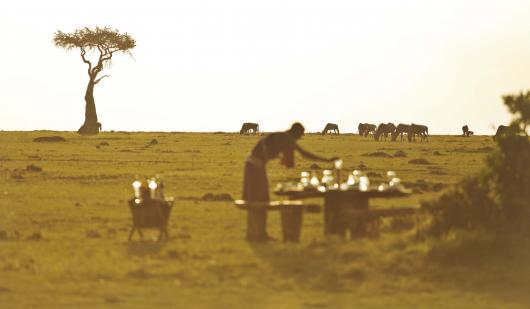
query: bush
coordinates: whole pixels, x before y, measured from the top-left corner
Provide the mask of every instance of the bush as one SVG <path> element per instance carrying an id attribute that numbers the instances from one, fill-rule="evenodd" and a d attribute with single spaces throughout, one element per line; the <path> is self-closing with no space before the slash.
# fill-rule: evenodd
<path id="1" fill-rule="evenodd" d="M 495 137 L 498 148 L 487 156 L 486 165 L 480 173 L 466 178 L 437 200 L 429 202 L 424 202 L 422 206 L 433 214 L 433 222 L 429 230 L 436 235 L 441 235 L 456 229 L 475 230 L 479 229 L 494 230 L 530 231 L 530 143 L 526 129 L 530 121 L 530 92 L 516 96 L 507 96 L 503 97 L 505 103 L 514 116 L 514 118 L 506 135 Z"/>

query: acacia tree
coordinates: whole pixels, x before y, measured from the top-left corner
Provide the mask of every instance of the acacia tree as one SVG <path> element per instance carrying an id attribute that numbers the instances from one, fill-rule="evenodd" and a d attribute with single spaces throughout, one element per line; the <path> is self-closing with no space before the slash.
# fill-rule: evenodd
<path id="1" fill-rule="evenodd" d="M 131 55 L 130 50 L 136 46 L 135 40 L 126 33 L 120 34 L 118 30 L 107 28 L 109 27 L 90 29 L 85 27 L 72 33 L 65 33 L 59 30 L 56 32 L 53 40 L 56 46 L 68 50 L 79 48 L 82 60 L 88 65 L 88 71 L 89 79 L 85 95 L 85 121 L 78 131 L 79 134 L 97 134 L 99 131 L 99 127 L 94 98 L 94 86 L 98 84 L 101 80 L 109 75 L 98 76 L 104 68 L 110 65 L 114 54 L 120 52 Z M 88 57 L 87 53 L 96 54 L 97 60 L 92 62 Z"/>

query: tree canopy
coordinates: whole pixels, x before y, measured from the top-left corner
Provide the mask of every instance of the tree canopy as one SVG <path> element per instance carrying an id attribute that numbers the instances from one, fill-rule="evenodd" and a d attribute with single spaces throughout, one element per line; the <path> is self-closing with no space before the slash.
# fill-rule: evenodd
<path id="1" fill-rule="evenodd" d="M 118 30 L 107 27 L 102 28 L 98 27 L 91 29 L 87 27 L 76 30 L 74 33 L 66 33 L 59 30 L 56 32 L 53 40 L 56 46 L 68 50 L 79 48 L 81 51 L 81 56 L 84 62 L 89 65 L 88 73 L 96 85 L 102 78 L 95 80 L 96 76 L 103 68 L 104 63 L 111 60 L 114 53 L 121 52 L 130 54 L 130 50 L 136 46 L 136 42 L 131 36 L 126 33 L 120 34 Z M 87 51 L 99 51 L 99 58 L 97 64 L 93 65 L 85 56 Z"/>

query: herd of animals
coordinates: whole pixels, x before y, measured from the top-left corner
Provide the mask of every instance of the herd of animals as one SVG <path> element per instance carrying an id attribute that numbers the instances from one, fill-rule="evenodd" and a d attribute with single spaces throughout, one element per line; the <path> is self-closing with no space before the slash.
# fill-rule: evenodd
<path id="1" fill-rule="evenodd" d="M 392 141 L 396 141 L 399 135 L 401 141 L 404 141 L 404 133 L 409 142 L 416 141 L 416 136 L 418 136 L 421 141 L 428 141 L 428 127 L 420 124 L 405 124 L 401 123 L 396 126 L 395 123 L 380 123 L 377 127 L 375 124 L 365 123 L 359 123 L 358 128 L 358 132 L 359 136 L 373 138 L 377 141 L 390 139 Z M 240 134 L 259 133 L 259 125 L 256 123 L 245 122 L 241 127 Z M 337 124 L 331 123 L 327 123 L 321 133 L 322 134 L 340 134 L 340 132 Z M 508 134 L 510 127 L 504 125 L 500 125 L 497 130 L 494 138 L 500 135 Z M 474 135 L 474 132 L 469 130 L 469 126 L 465 125 L 462 128 L 462 136 L 467 137 Z"/>

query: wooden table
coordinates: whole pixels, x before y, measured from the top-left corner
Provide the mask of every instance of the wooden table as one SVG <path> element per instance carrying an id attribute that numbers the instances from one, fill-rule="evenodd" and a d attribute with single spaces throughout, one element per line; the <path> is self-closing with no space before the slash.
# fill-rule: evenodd
<path id="1" fill-rule="evenodd" d="M 296 186 L 280 185 L 274 192 L 276 195 L 289 197 L 287 199 L 299 199 L 324 197 L 324 234 L 329 235 L 339 235 L 345 237 L 348 230 L 350 231 L 350 235 L 363 235 L 366 231 L 366 223 L 370 218 L 414 213 L 415 208 L 400 208 L 370 209 L 369 200 L 373 198 L 396 198 L 409 196 L 412 192 L 402 187 L 391 188 L 384 190 L 378 190 L 377 187 L 372 187 L 365 191 L 361 191 L 357 188 L 337 189 L 319 189 L 310 187 L 306 188 L 297 188 Z"/>

